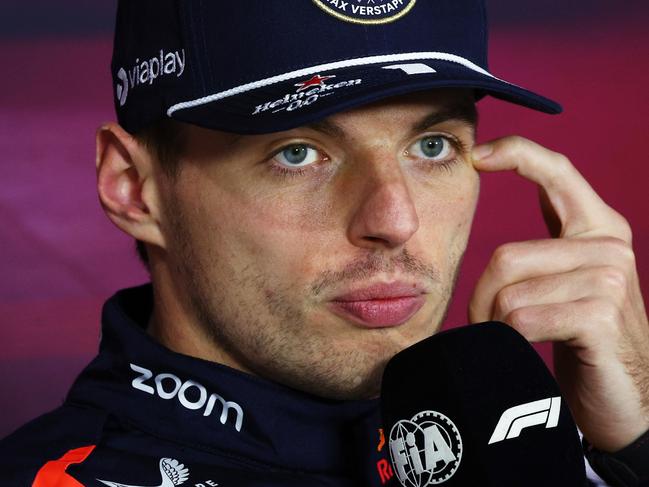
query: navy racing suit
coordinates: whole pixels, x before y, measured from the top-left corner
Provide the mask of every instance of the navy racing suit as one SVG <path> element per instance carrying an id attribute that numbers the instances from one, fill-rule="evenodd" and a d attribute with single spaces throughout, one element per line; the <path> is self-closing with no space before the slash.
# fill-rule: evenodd
<path id="1" fill-rule="evenodd" d="M 78 377 L 61 407 L 29 423 L 0 443 L 0 485 L 16 487 L 194 486 L 199 487 L 291 486 L 372 487 L 398 484 L 389 465 L 387 448 L 379 423 L 378 401 L 339 401 L 323 399 L 210 362 L 175 353 L 155 342 L 145 331 L 152 308 L 152 287 L 147 285 L 120 291 L 104 305 L 102 319 L 102 336 L 99 354 Z"/>

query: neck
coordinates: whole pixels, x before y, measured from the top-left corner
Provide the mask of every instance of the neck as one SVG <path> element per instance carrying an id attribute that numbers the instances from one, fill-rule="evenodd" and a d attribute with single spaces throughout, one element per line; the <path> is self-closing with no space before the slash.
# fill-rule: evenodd
<path id="1" fill-rule="evenodd" d="M 157 264 L 151 266 L 151 277 L 153 285 L 154 306 L 147 327 L 147 333 L 159 343 L 172 351 L 193 357 L 225 365 L 249 374 L 255 374 L 229 353 L 218 342 L 214 334 L 210 333 L 205 323 L 201 323 L 200 319 L 192 308 L 188 295 L 182 288 L 183 284 L 172 278 L 166 265 Z"/>

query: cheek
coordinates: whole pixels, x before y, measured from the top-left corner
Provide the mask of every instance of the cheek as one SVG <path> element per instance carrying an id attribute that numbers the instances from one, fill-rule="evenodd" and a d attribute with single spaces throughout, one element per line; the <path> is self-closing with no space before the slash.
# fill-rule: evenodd
<path id="1" fill-rule="evenodd" d="M 437 254 L 433 260 L 437 262 L 443 261 L 441 253 L 446 253 L 450 251 L 452 255 L 462 254 L 467 243 L 476 207 L 479 193 L 479 179 L 476 172 L 468 169 L 459 177 L 453 178 L 421 191 L 417 201 L 417 207 L 420 223 L 418 240 L 423 252 L 429 254 L 433 253 Z"/>
<path id="2" fill-rule="evenodd" d="M 209 202 L 207 208 L 218 208 L 213 212 L 208 212 L 206 217 L 212 220 L 216 231 L 220 234 L 219 245 L 226 249 L 232 266 L 239 269 L 248 268 L 269 278 L 282 279 L 283 274 L 290 278 L 289 283 L 314 271 L 313 255 L 322 255 L 332 232 L 333 220 L 330 206 L 325 200 L 313 194 L 289 194 L 285 193 L 270 196 L 257 194 L 253 196 L 242 194 L 221 194 L 218 199 Z"/>

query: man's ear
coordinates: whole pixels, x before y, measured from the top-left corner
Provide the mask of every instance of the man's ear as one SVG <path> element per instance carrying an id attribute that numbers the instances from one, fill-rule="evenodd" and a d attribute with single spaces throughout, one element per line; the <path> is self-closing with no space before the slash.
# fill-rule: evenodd
<path id="1" fill-rule="evenodd" d="M 109 123 L 99 128 L 96 137 L 97 188 L 101 204 L 110 220 L 123 231 L 138 240 L 165 248 L 165 242 L 160 226 L 160 208 L 157 183 L 153 173 L 153 161 L 149 151 L 136 139 L 115 123 Z"/>

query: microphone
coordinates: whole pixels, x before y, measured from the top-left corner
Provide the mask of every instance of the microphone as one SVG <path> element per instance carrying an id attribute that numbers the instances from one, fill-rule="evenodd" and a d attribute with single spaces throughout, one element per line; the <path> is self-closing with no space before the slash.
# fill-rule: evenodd
<path id="1" fill-rule="evenodd" d="M 537 353 L 522 335 L 503 323 L 489 322 L 445 331 L 422 341 L 400 352 L 389 361 L 383 375 L 381 398 L 381 411 L 394 475 L 404 487 L 423 487 L 440 484 L 446 487 L 579 487 L 588 485 L 582 448 L 575 423 L 554 379 Z"/>

